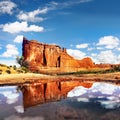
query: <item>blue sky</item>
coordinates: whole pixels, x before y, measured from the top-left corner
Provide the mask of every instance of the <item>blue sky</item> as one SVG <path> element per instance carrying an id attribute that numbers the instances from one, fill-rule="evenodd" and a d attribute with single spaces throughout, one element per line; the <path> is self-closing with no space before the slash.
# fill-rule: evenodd
<path id="1" fill-rule="evenodd" d="M 14 64 L 16 56 L 22 56 L 22 40 L 23 36 L 30 40 L 34 39 L 40 41 L 38 42 L 43 42 L 53 44 L 57 44 L 63 47 L 67 48 L 68 53 L 73 56 L 77 59 L 81 59 L 85 57 L 91 57 L 95 63 L 120 63 L 120 9 L 119 4 L 120 6 L 120 0 L 26 0 L 22 1 L 18 0 L 0 0 L 0 63 Z"/>

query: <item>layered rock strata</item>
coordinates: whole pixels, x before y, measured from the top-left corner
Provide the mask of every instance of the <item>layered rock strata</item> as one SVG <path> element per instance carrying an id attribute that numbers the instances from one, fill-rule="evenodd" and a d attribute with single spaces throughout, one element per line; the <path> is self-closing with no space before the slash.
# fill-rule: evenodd
<path id="1" fill-rule="evenodd" d="M 25 38 L 23 38 L 22 52 L 25 62 L 26 60 L 29 64 L 29 66 L 30 70 L 35 71 L 46 71 L 63 72 L 68 72 L 77 71 L 82 68 L 92 68 L 96 66 L 90 58 L 85 58 L 81 60 L 77 60 L 75 59 L 67 53 L 66 48 L 61 48 L 61 47 L 57 45 L 41 43 L 34 40 L 32 40 L 30 41 Z"/>

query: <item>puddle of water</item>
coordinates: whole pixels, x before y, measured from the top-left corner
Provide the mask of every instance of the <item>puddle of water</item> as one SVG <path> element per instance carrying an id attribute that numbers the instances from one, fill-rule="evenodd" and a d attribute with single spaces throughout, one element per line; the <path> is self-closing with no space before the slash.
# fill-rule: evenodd
<path id="1" fill-rule="evenodd" d="M 116 86 L 111 84 L 103 83 L 94 83 L 92 87 L 88 89 L 85 88 L 81 86 L 79 87 L 75 87 L 72 91 L 68 92 L 68 96 L 67 94 L 68 97 L 76 99 L 79 102 L 93 102 L 100 103 L 102 107 L 106 108 L 107 109 L 115 109 L 120 107 L 120 86 Z"/>
<path id="2" fill-rule="evenodd" d="M 90 120 L 119 120 L 120 116 L 120 86 L 115 85 L 106 83 L 102 83 L 98 82 L 94 83 L 88 83 L 77 81 L 67 81 L 65 82 L 58 82 L 38 83 L 26 84 L 19 86 L 6 86 L 0 87 L 0 119 L 7 120 L 33 120 L 31 119 L 38 120 Z"/>

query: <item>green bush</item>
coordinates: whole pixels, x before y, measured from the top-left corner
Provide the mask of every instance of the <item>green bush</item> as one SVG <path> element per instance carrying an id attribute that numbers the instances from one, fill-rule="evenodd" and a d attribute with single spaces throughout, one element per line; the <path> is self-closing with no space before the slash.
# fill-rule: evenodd
<path id="1" fill-rule="evenodd" d="M 16 58 L 17 63 L 21 66 L 20 68 L 22 72 L 23 70 L 23 73 L 25 73 L 29 72 L 29 63 L 26 61 L 25 61 L 23 56 L 19 57 Z"/>
<path id="2" fill-rule="evenodd" d="M 30 68 L 29 67 L 29 63 L 26 61 L 25 61 L 23 56 L 19 57 L 17 57 L 16 60 L 18 64 L 22 67 Z"/>

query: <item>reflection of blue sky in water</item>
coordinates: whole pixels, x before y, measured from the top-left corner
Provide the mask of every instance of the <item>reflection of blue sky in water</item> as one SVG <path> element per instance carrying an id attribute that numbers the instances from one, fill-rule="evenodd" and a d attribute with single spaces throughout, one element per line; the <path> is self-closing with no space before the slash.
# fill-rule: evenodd
<path id="1" fill-rule="evenodd" d="M 120 86 L 104 83 L 94 83 L 92 87 L 90 88 L 85 88 L 81 86 L 75 88 L 67 94 L 68 98 L 67 99 L 55 102 L 50 102 L 43 104 L 37 105 L 26 110 L 23 105 L 23 99 L 22 92 L 18 91 L 17 90 L 17 86 L 6 86 L 0 87 L 0 119 L 4 118 L 3 120 L 52 120 L 64 120 L 65 117 L 70 119 L 73 120 L 76 118 L 80 120 L 98 120 L 99 117 L 99 120 L 119 120 L 120 116 L 120 99 Z"/>
<path id="2" fill-rule="evenodd" d="M 100 83 L 94 83 L 92 87 L 90 88 L 85 88 L 81 86 L 77 87 L 76 86 L 73 90 L 69 92 L 67 96 L 70 97 L 74 98 L 72 97 L 75 97 L 76 98 L 78 102 L 97 102 L 101 104 L 104 108 L 108 109 L 112 109 L 120 107 L 120 86 L 112 85 L 114 84 Z"/>
<path id="3" fill-rule="evenodd" d="M 5 87 L 0 87 L 0 103 L 1 107 L 0 105 L 1 108 L 3 105 L 4 111 L 6 109 L 7 111 L 8 107 L 8 106 L 13 108 L 16 112 L 21 113 L 25 112 L 24 111 L 22 104 L 23 103 L 18 103 L 20 98 L 20 92 L 18 92 L 16 88 L 18 87 L 15 86 L 3 86 Z M 0 113 L 1 111 L 3 109 L 0 109 Z"/>
<path id="4" fill-rule="evenodd" d="M 33 120 L 33 119 L 36 120 L 45 120 L 41 117 L 30 117 L 28 116 L 23 118 L 20 116 L 18 116 L 18 113 L 22 115 L 24 112 L 23 101 L 21 96 L 21 92 L 17 91 L 17 86 L 2 86 L 4 87 L 0 87 L 0 119 L 0 120 L 2 119 L 1 118 L 5 118 L 1 120 Z"/>

